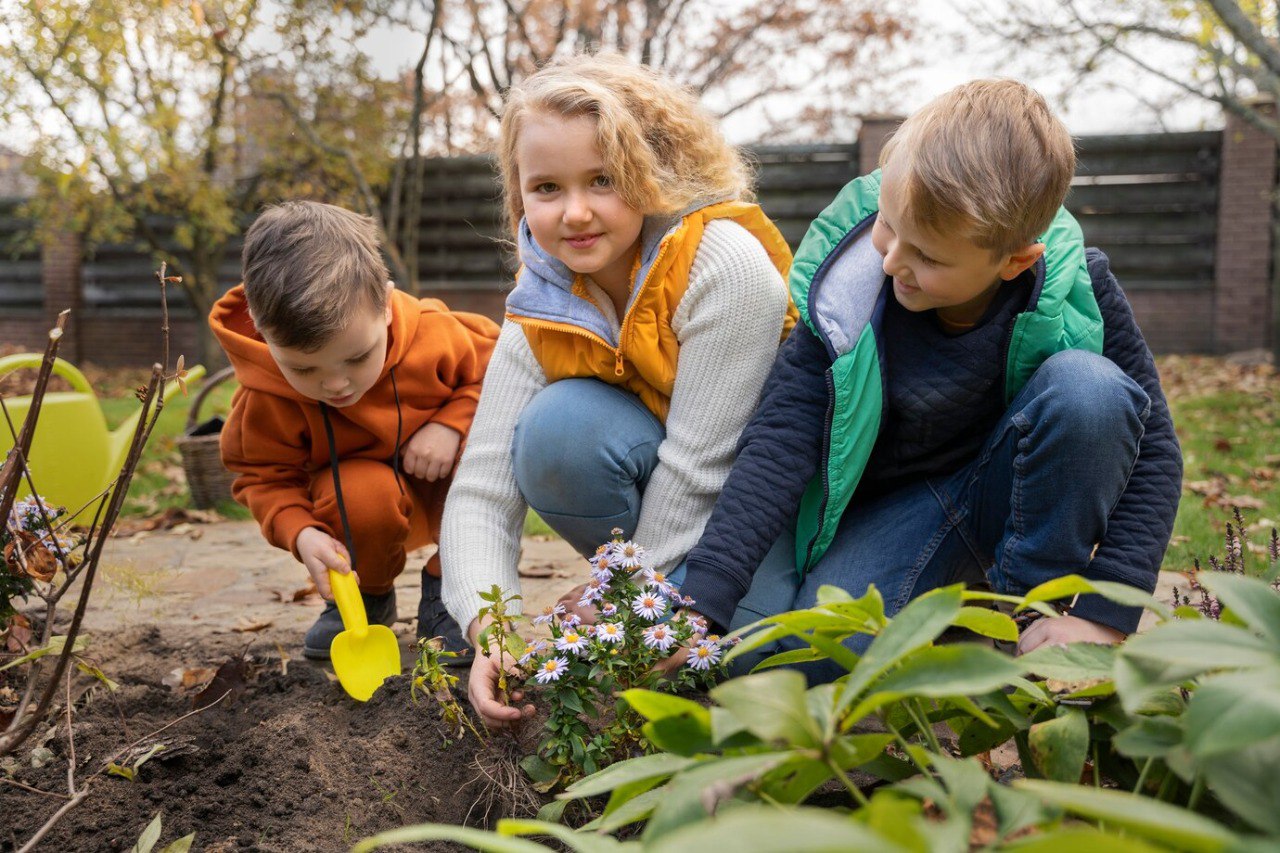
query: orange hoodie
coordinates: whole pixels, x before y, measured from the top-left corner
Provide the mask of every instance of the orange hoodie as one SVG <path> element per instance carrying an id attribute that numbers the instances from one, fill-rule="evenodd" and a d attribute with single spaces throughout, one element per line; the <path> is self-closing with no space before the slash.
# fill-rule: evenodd
<path id="1" fill-rule="evenodd" d="M 232 488 L 235 499 L 249 508 L 270 544 L 291 551 L 298 534 L 309 526 L 325 527 L 313 516 L 310 483 L 313 474 L 331 464 L 319 402 L 299 394 L 287 382 L 249 316 L 243 285 L 223 295 L 210 312 L 210 325 L 234 367 L 240 386 L 233 397 L 231 414 L 221 436 L 222 460 L 238 476 Z M 419 299 L 396 289 L 391 296 L 392 318 L 388 333 L 387 353 L 379 379 L 355 405 L 330 410 L 339 459 L 364 458 L 390 462 L 396 451 L 398 390 L 401 444 L 428 422 L 440 423 L 467 436 L 477 406 L 482 380 L 499 331 L 497 324 L 480 315 L 449 311 L 440 299 Z M 395 390 L 389 375 L 395 367 Z"/>

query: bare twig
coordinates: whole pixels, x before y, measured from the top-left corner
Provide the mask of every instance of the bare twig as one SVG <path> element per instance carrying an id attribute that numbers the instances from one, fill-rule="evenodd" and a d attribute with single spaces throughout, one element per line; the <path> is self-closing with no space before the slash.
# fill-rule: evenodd
<path id="1" fill-rule="evenodd" d="M 70 798 L 66 795 L 58 792 L 42 790 L 7 777 L 0 776 L 0 782 L 2 782 L 27 791 L 33 793 L 65 800 Z"/>
<path id="2" fill-rule="evenodd" d="M 50 830 L 55 826 L 58 821 L 88 796 L 89 790 L 88 785 L 66 803 L 53 815 L 47 821 L 25 845 L 19 849 L 17 853 L 27 853 L 35 848 Z"/>

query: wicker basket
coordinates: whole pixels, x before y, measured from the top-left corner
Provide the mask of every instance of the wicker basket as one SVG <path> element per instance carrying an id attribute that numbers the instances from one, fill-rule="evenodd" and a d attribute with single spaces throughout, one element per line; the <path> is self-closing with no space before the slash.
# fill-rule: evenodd
<path id="1" fill-rule="evenodd" d="M 228 367 L 217 372 L 205 382 L 191 404 L 184 433 L 177 442 L 194 507 L 204 509 L 214 507 L 218 502 L 231 499 L 231 485 L 236 475 L 226 469 L 222 462 L 220 450 L 221 418 L 216 418 L 197 425 L 197 420 L 203 403 L 213 389 L 227 379 L 234 376 L 234 368 Z"/>

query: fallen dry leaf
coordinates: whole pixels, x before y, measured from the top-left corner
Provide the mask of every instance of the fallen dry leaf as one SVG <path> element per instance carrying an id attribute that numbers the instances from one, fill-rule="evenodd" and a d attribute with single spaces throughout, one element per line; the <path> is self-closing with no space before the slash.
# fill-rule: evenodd
<path id="1" fill-rule="evenodd" d="M 185 690 L 203 686 L 212 680 L 216 673 L 216 669 L 209 667 L 195 667 L 189 668 L 177 667 L 162 679 L 163 684 L 175 690 Z"/>
<path id="2" fill-rule="evenodd" d="M 232 627 L 233 631 L 241 633 L 261 631 L 272 625 L 272 619 L 252 619 L 242 615 Z"/>
<path id="3" fill-rule="evenodd" d="M 310 599 L 314 597 L 319 597 L 318 589 L 313 581 L 309 581 L 306 585 L 290 592 L 281 590 L 272 590 L 273 595 L 277 601 L 285 603 L 305 603 Z"/>
<path id="4" fill-rule="evenodd" d="M 226 705 L 233 704 L 244 691 L 251 671 L 251 663 L 247 657 L 242 656 L 237 658 L 231 658 L 219 666 L 213 678 L 207 686 L 193 697 L 193 710 L 198 710 L 209 706 L 217 702 L 226 694 L 230 694 L 225 701 Z"/>
<path id="5" fill-rule="evenodd" d="M 32 635 L 32 631 L 29 619 L 25 615 L 16 613 L 10 617 L 7 627 L 3 632 L 6 651 L 16 654 L 26 654 L 30 649 L 30 642 Z"/>
<path id="6" fill-rule="evenodd" d="M 4 556 L 6 564 L 14 574 L 25 575 L 41 582 L 48 582 L 52 580 L 60 565 L 55 555 L 34 533 L 20 529 L 5 547 Z"/>
<path id="7" fill-rule="evenodd" d="M 556 567 L 552 564 L 537 564 L 539 565 L 523 566 L 519 567 L 518 571 L 519 577 L 536 578 L 550 578 L 554 576 Z"/>

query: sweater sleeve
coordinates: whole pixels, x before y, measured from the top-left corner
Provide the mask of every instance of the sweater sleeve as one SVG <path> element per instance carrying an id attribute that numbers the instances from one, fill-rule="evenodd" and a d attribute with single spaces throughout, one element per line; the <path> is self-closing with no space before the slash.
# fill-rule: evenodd
<path id="1" fill-rule="evenodd" d="M 1105 324 L 1104 354 L 1145 390 L 1151 404 L 1137 458 L 1126 487 L 1108 519 L 1107 529 L 1084 576 L 1093 580 L 1121 582 L 1150 592 L 1155 589 L 1158 573 L 1172 533 L 1181 492 L 1182 457 L 1166 398 L 1150 351 L 1136 323 L 1129 304 L 1102 253 L 1091 249 L 1088 257 L 1095 293 Z M 1115 604 L 1098 596 L 1081 596 L 1072 614 L 1130 633 L 1136 630 L 1142 610 Z"/>
<path id="2" fill-rule="evenodd" d="M 280 401 L 266 401 L 254 390 L 241 388 L 236 394 L 229 417 L 220 437 L 220 447 L 224 466 L 238 475 L 231 486 L 234 499 L 247 507 L 258 522 L 267 541 L 274 546 L 292 552 L 295 540 L 302 529 L 315 526 L 333 533 L 315 518 L 310 491 L 310 477 L 306 467 L 309 456 L 309 444 L 301 426 L 306 421 L 294 412 L 287 412 Z"/>
<path id="3" fill-rule="evenodd" d="M 512 463 L 512 444 L 517 418 L 531 399 L 546 385 L 546 378 L 529 347 L 524 331 L 517 323 L 508 322 L 503 325 L 494 350 L 465 449 L 446 500 L 440 538 L 443 586 L 442 595 L 447 610 L 464 630 L 486 604 L 478 595 L 497 584 L 508 594 L 520 591 L 518 565 L 526 504 L 517 486 Z"/>
<path id="4" fill-rule="evenodd" d="M 739 225 L 725 220 L 708 223 L 691 268 L 689 285 L 673 317 L 671 326 L 680 343 L 677 370 L 666 427 L 666 435 L 658 450 L 658 462 L 646 486 L 634 539 L 648 550 L 654 566 L 668 571 L 682 560 L 697 541 L 733 463 L 735 446 L 759 398 L 764 381 L 775 357 L 788 305 L 787 287 L 758 241 Z"/>
<path id="5" fill-rule="evenodd" d="M 431 420 L 449 427 L 466 437 L 474 418 L 483 380 L 499 331 L 498 326 L 486 317 L 460 312 L 452 312 L 447 315 L 450 333 L 438 336 L 434 345 L 440 350 L 441 356 L 437 366 L 437 371 L 445 385 L 455 390 Z"/>
<path id="6" fill-rule="evenodd" d="M 722 628 L 727 627 L 739 601 L 749 590 L 755 570 L 796 513 L 805 489 L 818 470 L 829 395 L 826 376 L 831 362 L 823 344 L 803 323 L 799 323 L 783 346 L 766 383 L 766 393 L 742 436 L 738 456 L 703 534 L 689 556 L 682 593 L 694 599 L 694 607 Z"/>

